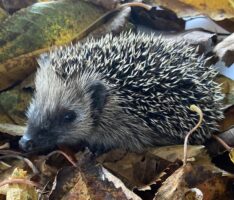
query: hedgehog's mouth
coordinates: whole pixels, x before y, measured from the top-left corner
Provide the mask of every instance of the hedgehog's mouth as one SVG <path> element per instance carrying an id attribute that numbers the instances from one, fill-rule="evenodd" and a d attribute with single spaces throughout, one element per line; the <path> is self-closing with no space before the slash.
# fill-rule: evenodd
<path id="1" fill-rule="evenodd" d="M 24 155 L 33 155 L 42 154 L 46 154 L 57 149 L 57 147 L 55 146 L 51 147 L 53 146 L 44 146 L 46 147 L 41 147 L 35 148 L 31 150 L 26 152 Z"/>
<path id="2" fill-rule="evenodd" d="M 19 140 L 19 144 L 20 150 L 21 148 L 24 152 L 31 153 L 35 153 L 39 152 L 41 153 L 50 151 L 56 148 L 56 144 L 55 144 L 53 139 L 43 138 L 45 139 L 34 139 L 30 138 L 25 135 Z"/>

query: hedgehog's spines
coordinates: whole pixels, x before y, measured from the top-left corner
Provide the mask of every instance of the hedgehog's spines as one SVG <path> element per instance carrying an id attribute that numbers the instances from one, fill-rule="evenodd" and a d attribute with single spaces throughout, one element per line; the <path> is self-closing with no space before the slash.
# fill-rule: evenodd
<path id="1" fill-rule="evenodd" d="M 200 143 L 210 136 L 211 132 L 217 130 L 217 124 L 214 120 L 222 118 L 221 103 L 222 96 L 220 92 L 220 86 L 212 80 L 218 73 L 211 67 L 205 67 L 205 60 L 203 56 L 198 56 L 195 48 L 190 46 L 183 41 L 177 43 L 156 37 L 152 34 L 148 36 L 143 34 L 135 34 L 131 33 L 121 33 L 117 38 L 110 34 L 98 40 L 89 39 L 83 44 L 72 45 L 67 47 L 61 47 L 55 50 L 50 53 L 50 62 L 54 71 L 58 76 L 65 80 L 67 84 L 73 85 L 73 82 L 78 82 L 85 89 L 88 81 L 99 79 L 106 84 L 107 89 L 111 90 L 111 94 L 118 99 L 118 105 L 127 115 L 131 115 L 140 120 L 146 126 L 151 128 L 154 132 L 162 137 L 168 137 L 176 143 L 183 140 L 184 136 L 195 124 L 198 118 L 197 115 L 189 111 L 188 106 L 195 104 L 201 108 L 205 115 L 203 126 L 191 138 L 192 142 Z"/>

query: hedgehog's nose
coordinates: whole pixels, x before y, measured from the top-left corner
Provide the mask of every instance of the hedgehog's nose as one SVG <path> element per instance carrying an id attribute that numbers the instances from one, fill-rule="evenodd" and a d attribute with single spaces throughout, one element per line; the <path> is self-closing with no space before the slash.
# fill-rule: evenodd
<path id="1" fill-rule="evenodd" d="M 34 146 L 34 144 L 33 140 L 25 136 L 21 137 L 21 139 L 19 140 L 19 144 L 20 148 L 24 151 L 32 151 L 32 150 Z"/>

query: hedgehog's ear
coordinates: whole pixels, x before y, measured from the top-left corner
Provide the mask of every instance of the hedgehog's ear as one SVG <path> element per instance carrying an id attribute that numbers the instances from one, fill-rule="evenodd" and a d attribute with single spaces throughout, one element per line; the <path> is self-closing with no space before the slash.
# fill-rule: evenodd
<path id="1" fill-rule="evenodd" d="M 98 118 L 99 115 L 102 111 L 105 105 L 107 99 L 108 93 L 106 86 L 100 81 L 93 81 L 89 87 L 89 91 L 91 95 L 91 101 L 92 99 L 91 108 L 93 112 L 93 116 L 94 118 Z"/>

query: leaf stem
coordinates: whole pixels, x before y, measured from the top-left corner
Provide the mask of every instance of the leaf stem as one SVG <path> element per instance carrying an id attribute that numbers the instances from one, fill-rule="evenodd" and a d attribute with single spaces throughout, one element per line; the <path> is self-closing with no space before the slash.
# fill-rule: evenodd
<path id="1" fill-rule="evenodd" d="M 199 128 L 202 122 L 203 118 L 203 113 L 200 108 L 195 105 L 191 105 L 190 108 L 190 110 L 195 112 L 198 113 L 199 117 L 199 120 L 195 127 L 191 130 L 189 131 L 184 140 L 184 153 L 183 166 L 185 166 L 187 162 L 187 153 L 188 139 L 193 132 Z"/>

